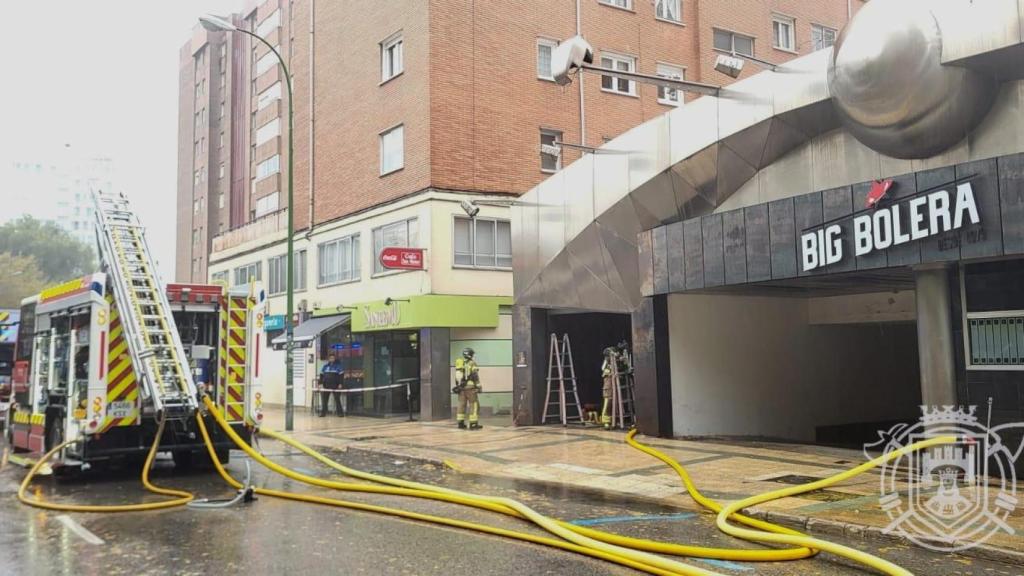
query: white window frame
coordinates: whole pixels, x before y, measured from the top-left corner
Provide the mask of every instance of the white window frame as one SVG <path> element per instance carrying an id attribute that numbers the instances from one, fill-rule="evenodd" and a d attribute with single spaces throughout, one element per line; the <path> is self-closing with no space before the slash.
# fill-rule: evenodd
<path id="1" fill-rule="evenodd" d="M 224 271 L 211 272 L 210 277 L 210 284 L 216 284 L 222 282 L 227 286 L 229 283 L 230 270 L 222 270 Z"/>
<path id="2" fill-rule="evenodd" d="M 536 42 L 537 50 L 537 78 L 553 82 L 554 78 L 551 72 L 551 57 L 549 54 L 548 66 L 546 74 L 541 70 L 541 64 L 540 60 L 542 47 L 550 49 L 552 55 L 554 50 L 560 43 L 556 40 L 545 38 L 537 38 Z"/>
<path id="3" fill-rule="evenodd" d="M 685 103 L 684 98 L 684 94 L 681 90 L 659 86 L 657 87 L 658 103 L 676 107 L 681 106 Z M 656 63 L 656 75 L 664 78 L 680 80 L 685 80 L 686 68 L 682 66 L 661 62 Z M 670 70 L 679 74 L 669 73 Z M 674 93 L 675 99 L 671 99 Z"/>
<path id="4" fill-rule="evenodd" d="M 812 23 L 811 30 L 812 28 L 812 49 L 815 51 L 834 46 L 838 36 L 838 30 L 828 26 Z M 824 41 L 826 32 L 832 33 L 831 41 L 829 44 L 825 45 Z M 819 35 L 818 42 L 815 41 L 815 36 L 816 32 Z"/>
<path id="5" fill-rule="evenodd" d="M 276 154 L 257 164 L 254 182 L 258 181 L 280 172 L 280 154 Z"/>
<path id="6" fill-rule="evenodd" d="M 224 162 L 221 162 L 219 166 L 218 178 L 221 179 L 225 178 L 226 172 L 226 167 Z"/>
<path id="7" fill-rule="evenodd" d="M 636 82 L 632 80 L 623 80 L 610 76 L 601 75 L 601 91 L 626 96 L 637 96 L 637 91 Z M 601 52 L 600 59 L 601 67 L 617 69 L 617 63 L 625 63 L 629 66 L 627 70 L 619 70 L 626 72 L 636 72 L 636 57 L 613 52 Z M 617 88 L 619 82 L 627 82 L 628 91 L 622 91 Z M 611 78 L 613 88 L 606 88 L 604 85 L 605 78 Z M 611 66 L 606 65 L 604 61 L 606 59 L 611 60 Z"/>
<path id="8" fill-rule="evenodd" d="M 281 16 L 280 9 L 275 9 L 274 11 L 261 21 L 259 23 L 256 27 L 255 32 L 258 36 L 265 37 L 274 29 L 280 27 L 281 21 Z"/>
<path id="9" fill-rule="evenodd" d="M 277 211 L 280 207 L 280 193 L 276 191 L 258 199 L 255 204 L 254 213 L 254 218 L 258 218 Z"/>
<path id="10" fill-rule="evenodd" d="M 749 35 L 722 28 L 713 28 L 712 46 L 714 50 L 731 54 L 743 55 L 747 56 L 754 57 L 756 53 L 756 38 Z M 719 32 L 730 35 L 730 50 L 725 50 L 714 45 L 714 36 L 715 32 Z M 736 50 L 736 43 L 735 41 L 737 36 L 745 38 L 750 40 L 751 49 L 750 53 L 740 52 Z"/>
<path id="11" fill-rule="evenodd" d="M 380 176 L 382 176 L 396 172 L 404 168 L 404 124 L 400 124 L 379 133 L 379 158 Z M 386 152 L 385 147 L 386 137 L 397 131 L 401 131 L 398 139 L 400 155 L 397 165 L 385 165 Z"/>
<path id="12" fill-rule="evenodd" d="M 257 261 L 237 267 L 233 270 L 232 277 L 232 286 L 241 286 L 248 285 L 249 281 L 254 278 L 257 282 L 262 280 L 262 262 Z M 245 278 L 244 282 L 240 280 L 244 271 Z"/>
<path id="13" fill-rule="evenodd" d="M 287 253 L 268 258 L 267 265 L 268 276 L 267 287 L 267 295 L 278 295 L 287 292 L 287 279 L 286 275 L 287 267 Z M 307 250 L 303 249 L 295 251 L 293 264 L 294 268 L 294 283 L 293 292 L 306 291 Z"/>
<path id="14" fill-rule="evenodd" d="M 555 129 L 545 129 L 541 128 L 539 132 L 540 135 L 539 146 L 543 146 L 543 137 L 548 136 L 553 137 L 552 145 L 558 146 L 554 142 L 560 141 L 563 136 L 563 132 Z M 560 153 L 556 158 L 556 167 L 552 169 L 544 167 L 544 158 L 551 155 L 545 154 L 541 149 L 540 153 L 541 165 L 541 172 L 550 174 L 555 173 L 562 168 L 562 158 Z"/>
<path id="15" fill-rule="evenodd" d="M 318 244 L 317 249 L 318 264 L 317 269 L 317 286 L 322 287 L 361 281 L 361 242 L 359 233 L 354 233 L 346 236 Z M 349 253 L 348 272 L 347 276 L 342 276 L 342 268 L 340 259 L 341 247 L 346 242 L 349 246 Z M 328 255 L 328 249 L 332 249 L 335 260 L 334 271 L 329 279 L 325 277 L 325 259 Z"/>
<path id="16" fill-rule="evenodd" d="M 402 270 L 395 270 L 385 269 L 380 262 L 380 253 L 384 248 L 397 246 L 398 247 L 417 248 L 419 243 L 419 226 L 418 217 L 414 216 L 373 228 L 371 234 L 373 261 L 373 276 L 394 273 L 406 272 Z M 405 225 L 405 245 L 384 244 L 384 230 L 401 225 Z M 412 223 L 415 223 L 416 229 L 416 239 L 410 239 L 409 231 Z M 378 247 L 378 232 L 381 238 L 380 244 Z"/>
<path id="17" fill-rule="evenodd" d="M 280 62 L 273 51 L 268 50 L 265 54 L 258 59 L 255 64 L 255 73 L 254 77 L 258 77 L 270 70 Z M 279 46 L 275 46 L 273 50 L 279 50 Z"/>
<path id="18" fill-rule="evenodd" d="M 772 14 L 772 43 L 774 48 L 789 52 L 796 52 L 796 22 L 794 18 L 780 14 Z M 785 40 L 789 45 L 784 45 L 780 43 L 779 35 L 776 31 L 776 26 L 780 27 L 785 26 L 788 30 L 785 35 Z"/>
<path id="19" fill-rule="evenodd" d="M 633 0 L 598 0 L 598 3 L 604 5 L 620 9 L 632 11 L 633 9 Z"/>
<path id="20" fill-rule="evenodd" d="M 380 49 L 381 81 L 382 84 L 400 75 L 404 72 L 404 40 L 402 32 L 399 31 L 379 43 Z"/>
<path id="21" fill-rule="evenodd" d="M 278 81 L 260 93 L 257 98 L 257 111 L 264 109 L 276 100 L 281 100 L 282 86 L 280 81 Z"/>
<path id="22" fill-rule="evenodd" d="M 455 214 L 452 220 L 452 268 L 495 270 L 512 270 L 511 237 L 511 223 L 508 219 L 484 217 L 473 217 L 462 216 Z M 476 226 L 478 221 L 487 221 L 493 223 L 494 240 L 493 238 L 495 265 L 477 264 L 476 241 Z M 461 252 L 456 251 L 455 233 L 458 222 L 469 222 L 469 232 L 470 252 Z M 498 231 L 499 223 L 507 225 L 509 230 L 509 252 L 505 254 L 498 254 Z M 472 257 L 473 264 L 457 263 L 459 255 Z M 507 259 L 508 265 L 498 264 L 499 258 Z"/>
<path id="23" fill-rule="evenodd" d="M 682 23 L 682 0 L 655 0 L 655 19 L 675 23 Z M 677 17 L 678 18 L 673 18 L 659 14 L 659 10 L 665 6 L 669 6 L 675 10 L 666 10 L 670 13 L 674 11 Z"/>
<path id="24" fill-rule="evenodd" d="M 256 132 L 254 141 L 256 146 L 261 145 L 280 135 L 280 122 L 279 118 L 275 118 L 257 129 Z"/>

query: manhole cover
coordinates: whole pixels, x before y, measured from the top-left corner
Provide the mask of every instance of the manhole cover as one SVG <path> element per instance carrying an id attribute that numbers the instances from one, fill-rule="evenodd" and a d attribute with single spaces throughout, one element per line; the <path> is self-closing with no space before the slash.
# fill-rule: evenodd
<path id="1" fill-rule="evenodd" d="M 863 497 L 860 495 L 824 489 L 802 494 L 795 497 L 810 500 L 824 502 L 835 502 Z M 766 479 L 768 481 L 794 485 L 802 485 L 820 480 L 823 478 L 790 474 Z"/>
<path id="2" fill-rule="evenodd" d="M 822 478 L 802 475 L 797 475 L 792 474 L 788 475 L 784 475 L 766 479 L 766 481 L 778 482 L 781 483 L 795 485 L 799 485 L 822 480 Z"/>

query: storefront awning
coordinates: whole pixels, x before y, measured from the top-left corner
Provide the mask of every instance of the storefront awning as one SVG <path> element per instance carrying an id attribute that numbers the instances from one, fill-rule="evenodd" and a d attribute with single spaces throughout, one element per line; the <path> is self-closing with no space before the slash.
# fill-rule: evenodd
<path id="1" fill-rule="evenodd" d="M 294 342 L 303 342 L 312 340 L 324 332 L 343 324 L 349 324 L 351 316 L 346 314 L 321 317 L 317 317 L 309 319 L 294 328 L 294 334 L 293 338 Z M 286 341 L 286 335 L 282 334 L 272 341 L 272 345 L 283 345 Z"/>

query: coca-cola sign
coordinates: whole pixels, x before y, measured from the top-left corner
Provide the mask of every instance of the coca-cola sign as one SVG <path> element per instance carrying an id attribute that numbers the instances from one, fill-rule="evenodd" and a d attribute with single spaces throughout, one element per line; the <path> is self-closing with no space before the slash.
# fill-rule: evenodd
<path id="1" fill-rule="evenodd" d="M 388 247 L 381 251 L 379 259 L 382 266 L 386 269 L 409 270 L 424 270 L 424 249 L 420 248 Z"/>

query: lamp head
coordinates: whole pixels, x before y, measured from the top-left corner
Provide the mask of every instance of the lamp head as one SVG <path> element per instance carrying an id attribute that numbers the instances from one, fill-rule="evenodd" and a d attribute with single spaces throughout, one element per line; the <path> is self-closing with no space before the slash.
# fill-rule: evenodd
<path id="1" fill-rule="evenodd" d="M 466 200 L 460 200 L 460 206 L 464 211 L 470 218 L 474 218 L 480 211 L 480 207 L 475 204 L 474 202 Z"/>
<path id="2" fill-rule="evenodd" d="M 237 30 L 235 26 L 226 20 L 212 15 L 205 15 L 198 18 L 203 28 L 209 31 L 218 31 L 231 32 Z"/>
<path id="3" fill-rule="evenodd" d="M 556 84 L 565 85 L 571 82 L 570 74 L 576 71 L 584 64 L 593 64 L 593 50 L 589 43 L 578 35 L 561 42 L 552 52 L 551 59 L 551 72 Z"/>
<path id="4" fill-rule="evenodd" d="M 742 72 L 744 64 L 744 59 L 723 54 L 717 56 L 714 69 L 719 72 L 727 75 L 735 79 L 739 77 Z"/>

